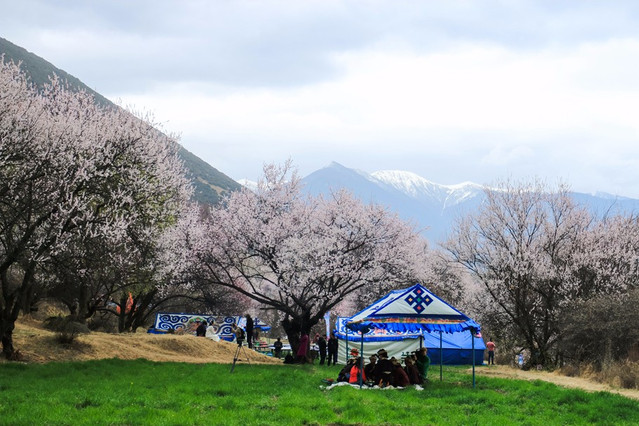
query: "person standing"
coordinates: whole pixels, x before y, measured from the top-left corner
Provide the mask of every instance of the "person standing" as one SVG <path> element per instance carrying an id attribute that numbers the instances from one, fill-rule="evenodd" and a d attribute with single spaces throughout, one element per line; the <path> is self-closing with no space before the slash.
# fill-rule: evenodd
<path id="1" fill-rule="evenodd" d="M 327 342 L 325 338 L 325 336 L 317 335 L 316 343 L 318 347 L 320 359 L 320 365 L 324 365 L 326 357 L 327 351 Z"/>
<path id="2" fill-rule="evenodd" d="M 299 344 L 299 346 L 297 352 L 297 362 L 301 364 L 305 364 L 308 360 L 307 358 L 308 354 L 309 338 L 308 334 L 303 334 L 300 339 Z"/>
<path id="3" fill-rule="evenodd" d="M 274 351 L 274 356 L 278 358 L 281 358 L 283 343 L 281 342 L 281 338 L 278 337 L 276 341 L 273 345 Z"/>
<path id="4" fill-rule="evenodd" d="M 489 337 L 489 341 L 486 344 L 486 348 L 488 351 L 488 365 L 494 365 L 494 360 L 495 348 L 496 346 L 494 342 Z"/>
<path id="5" fill-rule="evenodd" d="M 246 317 L 246 324 L 245 328 L 248 347 L 252 349 L 253 347 L 253 340 L 254 324 L 253 320 L 249 314 L 247 314 Z"/>
<path id="6" fill-rule="evenodd" d="M 338 352 L 339 343 L 334 333 L 331 333 L 331 337 L 329 338 L 327 346 L 328 354 L 328 358 L 327 365 L 330 366 L 332 361 L 335 366 L 337 364 Z"/>

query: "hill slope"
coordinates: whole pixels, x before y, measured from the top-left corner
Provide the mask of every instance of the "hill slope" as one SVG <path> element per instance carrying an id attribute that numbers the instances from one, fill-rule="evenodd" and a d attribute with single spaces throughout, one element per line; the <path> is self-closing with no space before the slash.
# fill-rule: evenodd
<path id="1" fill-rule="evenodd" d="M 237 346 L 235 343 L 223 341 L 217 342 L 207 338 L 199 338 L 192 335 L 162 335 L 142 333 L 111 334 L 100 332 L 94 332 L 77 337 L 71 345 L 64 345 L 57 342 L 55 333 L 43 328 L 39 321 L 24 319 L 16 323 L 13 337 L 15 346 L 20 352 L 25 362 L 30 363 L 76 361 L 117 358 L 122 359 L 147 359 L 153 361 L 205 363 L 232 363 Z M 240 361 L 246 363 L 246 355 L 251 363 L 272 364 L 281 364 L 282 360 L 264 355 L 246 348 L 241 354 Z M 9 362 L 0 358 L 0 363 Z"/>
<path id="2" fill-rule="evenodd" d="M 239 184 L 181 146 L 179 154 L 186 167 L 190 179 L 195 188 L 194 199 L 202 204 L 215 204 L 227 193 L 242 188 Z M 73 88 L 81 88 L 92 94 L 100 105 L 114 105 L 111 101 L 90 88 L 77 78 L 58 68 L 46 60 L 7 40 L 0 37 L 0 55 L 4 55 L 5 62 L 12 61 L 16 63 L 21 63 L 21 68 L 27 73 L 34 84 L 41 86 L 49 81 L 49 76 L 55 74 L 69 82 Z"/>

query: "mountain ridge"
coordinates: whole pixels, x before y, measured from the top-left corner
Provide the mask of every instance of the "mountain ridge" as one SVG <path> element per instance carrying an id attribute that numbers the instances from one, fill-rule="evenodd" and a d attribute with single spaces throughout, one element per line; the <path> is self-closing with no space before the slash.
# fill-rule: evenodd
<path id="1" fill-rule="evenodd" d="M 373 202 L 387 206 L 391 211 L 395 212 L 403 219 L 415 224 L 424 236 L 433 242 L 440 241 L 449 233 L 456 219 L 477 209 L 484 200 L 486 186 L 471 182 L 449 185 L 435 183 L 412 172 L 397 170 L 381 170 L 369 174 L 360 170 L 350 169 L 336 162 L 332 162 L 327 166 L 312 173 L 302 179 L 306 191 L 314 195 L 324 194 L 341 189 L 345 189 L 364 202 Z M 620 213 L 625 214 L 639 212 L 639 200 L 605 193 L 588 194 L 584 193 L 569 192 L 575 201 L 585 206 L 594 214 L 600 217 L 610 214 Z"/>
<path id="2" fill-rule="evenodd" d="M 31 82 L 40 88 L 49 81 L 49 77 L 54 74 L 67 81 L 74 90 L 82 89 L 93 95 L 96 102 L 100 105 L 118 107 L 115 104 L 99 93 L 89 87 L 76 77 L 59 68 L 33 53 L 0 37 L 0 55 L 4 55 L 4 62 L 12 61 L 20 64 L 21 68 L 29 77 Z M 194 188 L 194 200 L 202 204 L 216 204 L 229 192 L 239 190 L 241 185 L 200 158 L 186 149 L 183 145 L 179 144 L 178 154 L 186 169 L 186 173 Z"/>

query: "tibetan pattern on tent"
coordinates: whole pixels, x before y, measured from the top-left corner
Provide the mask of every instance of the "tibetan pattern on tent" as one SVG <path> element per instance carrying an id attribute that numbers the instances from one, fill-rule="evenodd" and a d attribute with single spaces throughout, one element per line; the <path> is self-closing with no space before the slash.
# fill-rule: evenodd
<path id="1" fill-rule="evenodd" d="M 234 337 L 231 326 L 236 325 L 245 329 L 246 322 L 246 318 L 242 316 L 219 316 L 177 313 L 157 313 L 153 329 L 157 333 L 164 333 L 170 330 L 181 332 L 190 332 L 196 321 L 200 321 L 204 320 L 214 327 L 214 333 L 224 340 L 232 341 Z M 254 328 L 266 331 L 270 329 L 269 326 L 257 318 L 254 318 Z"/>
<path id="2" fill-rule="evenodd" d="M 369 329 L 380 328 L 394 332 L 408 332 L 439 331 L 450 333 L 472 329 L 479 331 L 480 325 L 432 293 L 420 284 L 416 284 L 410 288 L 392 291 L 384 297 L 350 318 L 347 327 L 354 331 L 366 333 Z"/>

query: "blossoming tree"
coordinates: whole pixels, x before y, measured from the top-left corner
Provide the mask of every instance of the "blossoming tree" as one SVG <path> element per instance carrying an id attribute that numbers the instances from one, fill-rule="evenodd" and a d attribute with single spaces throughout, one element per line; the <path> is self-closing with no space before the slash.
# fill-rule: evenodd
<path id="1" fill-rule="evenodd" d="M 560 187 L 552 192 L 541 182 L 516 184 L 507 181 L 497 189 L 486 190 L 486 200 L 480 210 L 462 219 L 444 246 L 457 262 L 466 267 L 481 284 L 486 292 L 486 306 L 490 306 L 493 317 L 502 319 L 501 324 L 505 327 L 514 327 L 513 335 L 518 336 L 520 345 L 530 350 L 535 364 L 549 365 L 554 362 L 551 351 L 560 335 L 561 312 L 579 290 L 580 282 L 574 278 L 571 260 L 578 247 L 580 235 L 588 230 L 592 219 L 588 213 L 573 202 L 566 188 Z"/>
<path id="2" fill-rule="evenodd" d="M 72 243 L 77 249 L 83 239 L 96 238 L 115 243 L 130 240 L 132 235 L 142 239 L 151 237 L 153 230 L 169 225 L 191 191 L 177 156 L 175 141 L 156 130 L 148 120 L 118 107 L 99 107 L 87 93 L 72 91 L 55 76 L 45 88 L 37 89 L 30 84 L 17 65 L 0 60 L 0 285 L 2 292 L 0 299 L 0 332 L 4 354 L 10 358 L 14 352 L 12 337 L 15 321 L 33 289 L 35 275 L 45 262 L 69 249 Z"/>
<path id="3" fill-rule="evenodd" d="M 289 162 L 283 166 L 267 165 L 264 169 L 264 176 L 255 192 L 246 189 L 232 194 L 222 205 L 212 211 L 201 239 L 191 247 L 193 255 L 199 262 L 198 269 L 202 278 L 212 286 L 222 286 L 241 293 L 262 305 L 279 311 L 285 316 L 282 325 L 293 348 L 297 348 L 300 335 L 307 333 L 330 310 L 360 290 L 413 282 L 420 274 L 427 251 L 426 243 L 413 228 L 380 206 L 363 204 L 345 192 L 337 192 L 328 197 L 312 197 L 302 195 L 300 181 Z"/>

